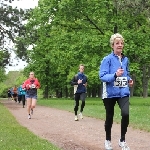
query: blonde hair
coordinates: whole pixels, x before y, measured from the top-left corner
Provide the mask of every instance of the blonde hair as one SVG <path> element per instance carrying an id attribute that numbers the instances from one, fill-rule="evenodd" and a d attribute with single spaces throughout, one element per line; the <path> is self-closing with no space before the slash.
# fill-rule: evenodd
<path id="1" fill-rule="evenodd" d="M 80 64 L 79 66 L 79 70 L 81 65 L 82 66 L 84 67 L 84 65 L 82 64 Z"/>
<path id="2" fill-rule="evenodd" d="M 112 47 L 116 38 L 120 38 L 123 42 L 124 44 L 124 39 L 122 35 L 118 33 L 111 35 L 110 42 L 110 44 Z"/>
<path id="3" fill-rule="evenodd" d="M 34 72 L 32 70 L 30 73 L 34 74 Z"/>

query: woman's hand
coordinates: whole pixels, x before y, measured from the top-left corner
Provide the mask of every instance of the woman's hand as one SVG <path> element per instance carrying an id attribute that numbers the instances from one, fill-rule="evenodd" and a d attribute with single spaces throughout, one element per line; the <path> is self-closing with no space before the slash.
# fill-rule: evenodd
<path id="1" fill-rule="evenodd" d="M 128 83 L 129 87 L 132 87 L 133 85 L 133 80 L 129 80 Z"/>

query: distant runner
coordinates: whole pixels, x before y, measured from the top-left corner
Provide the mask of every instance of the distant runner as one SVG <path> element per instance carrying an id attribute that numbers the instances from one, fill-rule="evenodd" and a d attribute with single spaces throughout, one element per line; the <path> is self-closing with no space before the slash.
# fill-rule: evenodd
<path id="1" fill-rule="evenodd" d="M 28 115 L 28 119 L 31 119 L 31 113 L 33 116 L 33 109 L 35 108 L 37 100 L 37 89 L 41 88 L 40 87 L 40 84 L 37 78 L 34 77 L 34 72 L 30 72 L 29 77 L 24 83 L 22 87 L 24 89 L 26 89 L 26 93 L 27 107 Z"/>

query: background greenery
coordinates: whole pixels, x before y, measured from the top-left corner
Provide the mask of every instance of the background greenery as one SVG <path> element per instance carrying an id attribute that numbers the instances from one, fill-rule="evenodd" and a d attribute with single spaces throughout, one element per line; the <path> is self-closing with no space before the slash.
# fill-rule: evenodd
<path id="1" fill-rule="evenodd" d="M 57 0 L 53 1 L 45 0 L 39 0 L 38 6 L 33 9 L 27 10 L 21 10 L 4 5 L 4 1 L 0 1 L 3 17 L 0 17 L 2 23 L 1 28 L 5 31 L 1 39 L 1 53 L 0 57 L 1 61 L 1 82 L 5 79 L 4 69 L 6 64 L 10 64 L 9 55 L 9 51 L 4 48 L 6 37 L 12 41 L 15 47 L 13 50 L 19 58 L 28 62 L 28 66 L 23 71 L 23 75 L 27 78 L 30 71 L 34 71 L 41 84 L 42 94 L 44 98 L 48 98 L 52 96 L 59 97 L 73 97 L 73 89 L 70 85 L 70 81 L 74 75 L 78 72 L 78 65 L 81 63 L 85 64 L 85 73 L 88 77 L 88 97 L 100 97 L 101 93 L 101 83 L 98 76 L 99 67 L 103 57 L 111 52 L 109 41 L 111 35 L 118 32 L 122 34 L 125 39 L 125 43 L 124 54 L 128 56 L 130 63 L 131 76 L 134 81 L 134 85 L 131 89 L 131 96 L 137 96 L 148 97 L 150 94 L 150 86 L 149 82 L 150 76 L 150 63 L 149 59 L 150 55 L 150 41 L 149 43 L 150 35 L 150 23 L 149 19 L 150 11 L 150 0 L 96 0 L 91 1 L 89 0 L 62 0 L 64 1 Z M 9 14 L 14 13 L 14 16 Z M 22 21 L 26 22 L 24 25 Z"/>

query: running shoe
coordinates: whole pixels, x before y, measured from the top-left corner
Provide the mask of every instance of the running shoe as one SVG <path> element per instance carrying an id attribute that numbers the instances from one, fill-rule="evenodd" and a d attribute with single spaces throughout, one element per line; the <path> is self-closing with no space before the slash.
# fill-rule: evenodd
<path id="1" fill-rule="evenodd" d="M 80 113 L 79 115 L 82 120 L 83 118 L 83 116 L 81 112 Z"/>
<path id="2" fill-rule="evenodd" d="M 111 141 L 107 140 L 105 140 L 105 150 L 113 150 L 113 149 L 111 145 Z"/>
<path id="3" fill-rule="evenodd" d="M 123 150 L 130 150 L 130 148 L 128 147 L 126 142 L 125 141 L 121 142 L 119 139 L 119 145 L 122 149 Z"/>
<path id="4" fill-rule="evenodd" d="M 29 114 L 28 119 L 31 119 L 31 115 L 30 116 Z"/>
<path id="5" fill-rule="evenodd" d="M 76 115 L 75 117 L 75 121 L 78 121 L 78 117 Z"/>

